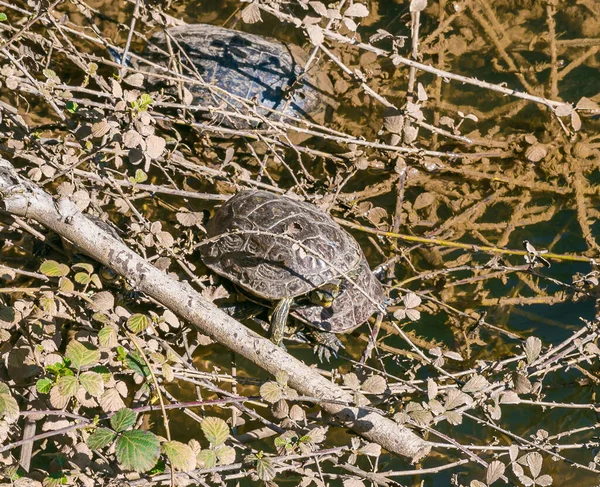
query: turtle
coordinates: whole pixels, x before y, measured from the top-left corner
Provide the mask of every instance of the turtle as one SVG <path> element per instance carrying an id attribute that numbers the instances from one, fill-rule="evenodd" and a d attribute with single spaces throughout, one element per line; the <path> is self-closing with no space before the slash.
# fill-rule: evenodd
<path id="1" fill-rule="evenodd" d="M 381 284 L 370 268 L 358 242 L 329 215 L 312 204 L 262 190 L 245 190 L 236 194 L 219 207 L 206 225 L 207 237 L 199 246 L 201 258 L 208 268 L 231 281 L 252 295 L 276 303 L 271 318 L 271 340 L 281 346 L 287 317 L 295 301 L 294 316 L 327 338 L 318 340 L 336 353 L 334 334 L 352 331 L 366 321 L 383 302 L 383 290 Z"/>
<path id="2" fill-rule="evenodd" d="M 169 63 L 169 53 L 173 52 L 183 64 L 183 74 L 192 78 L 199 79 L 219 89 L 208 88 L 199 84 L 187 83 L 187 87 L 194 96 L 193 103 L 202 107 L 222 107 L 229 110 L 242 108 L 244 104 L 235 97 L 258 102 L 257 111 L 263 117 L 277 117 L 269 109 L 296 116 L 304 116 L 316 111 L 322 102 L 321 91 L 314 80 L 307 78 L 299 82 L 300 67 L 291 50 L 279 41 L 260 36 L 206 24 L 187 24 L 168 28 L 155 34 L 145 48 L 142 57 L 157 64 L 165 66 Z M 217 114 L 213 119 L 219 124 L 234 127 L 246 127 L 253 123 Z M 136 61 L 136 66 L 147 71 L 162 72 Z M 172 39 L 169 46 L 166 38 Z"/>

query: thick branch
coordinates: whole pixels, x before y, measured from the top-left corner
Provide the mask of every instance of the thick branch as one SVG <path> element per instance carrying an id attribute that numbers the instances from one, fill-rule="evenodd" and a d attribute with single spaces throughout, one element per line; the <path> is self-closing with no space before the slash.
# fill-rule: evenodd
<path id="1" fill-rule="evenodd" d="M 314 370 L 238 322 L 204 299 L 186 283 L 177 281 L 150 264 L 123 244 L 103 231 L 81 213 L 69 199 L 54 200 L 50 195 L 17 174 L 9 162 L 0 158 L 0 200 L 5 211 L 14 215 L 31 218 L 72 242 L 79 250 L 134 282 L 137 288 L 197 327 L 203 332 L 272 374 L 284 370 L 289 376 L 289 385 L 303 395 L 316 397 L 322 400 L 321 407 L 366 439 L 379 444 L 388 451 L 417 460 L 427 454 L 431 448 L 430 444 L 408 429 L 373 411 L 331 403 L 326 401 L 353 403 L 353 396 L 320 375 Z"/>

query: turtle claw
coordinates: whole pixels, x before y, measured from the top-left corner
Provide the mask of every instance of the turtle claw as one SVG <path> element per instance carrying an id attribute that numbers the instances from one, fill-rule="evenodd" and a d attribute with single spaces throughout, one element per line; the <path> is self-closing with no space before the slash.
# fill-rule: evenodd
<path id="1" fill-rule="evenodd" d="M 313 348 L 314 352 L 317 356 L 320 362 L 325 362 L 324 361 L 330 362 L 331 358 L 337 358 L 339 350 L 345 348 L 340 339 L 334 334 L 329 332 L 315 331 L 311 331 L 312 340 L 315 344 Z"/>

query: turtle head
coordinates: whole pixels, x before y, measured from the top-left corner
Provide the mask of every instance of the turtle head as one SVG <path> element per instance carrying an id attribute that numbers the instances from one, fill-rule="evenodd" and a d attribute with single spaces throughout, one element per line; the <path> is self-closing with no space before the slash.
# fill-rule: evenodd
<path id="1" fill-rule="evenodd" d="M 341 280 L 334 280 L 323 285 L 315 289 L 309 293 L 309 298 L 312 303 L 329 309 L 333 304 L 335 299 L 343 292 L 343 288 Z"/>

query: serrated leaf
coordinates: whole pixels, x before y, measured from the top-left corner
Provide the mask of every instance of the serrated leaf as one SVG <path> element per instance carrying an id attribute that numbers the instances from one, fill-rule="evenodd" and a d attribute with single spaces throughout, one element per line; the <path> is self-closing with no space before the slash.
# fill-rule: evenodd
<path id="1" fill-rule="evenodd" d="M 525 343 L 524 349 L 526 356 L 527 363 L 530 365 L 537 359 L 541 351 L 542 343 L 540 339 L 536 337 L 532 336 L 528 337 Z"/>
<path id="2" fill-rule="evenodd" d="M 412 12 L 423 11 L 427 6 L 427 0 L 411 0 L 410 7 L 410 12 Z"/>
<path id="3" fill-rule="evenodd" d="M 517 394 L 526 394 L 532 391 L 532 385 L 528 378 L 523 375 L 518 373 L 514 373 L 513 375 L 514 389 Z"/>
<path id="4" fill-rule="evenodd" d="M 91 345 L 84 345 L 83 343 L 73 340 L 68 344 L 65 355 L 71 362 L 72 366 L 77 369 L 80 369 L 87 366 L 96 365 L 100 359 L 100 352 L 92 347 Z"/>
<path id="5" fill-rule="evenodd" d="M 457 389 L 448 389 L 448 393 L 445 404 L 446 409 L 449 410 L 455 409 L 463 405 L 469 404 L 473 401 L 470 396 Z"/>
<path id="6" fill-rule="evenodd" d="M 344 374 L 343 377 L 343 381 L 345 386 L 348 387 L 353 390 L 357 390 L 359 389 L 361 385 L 359 380 L 356 374 L 351 372 L 352 373 Z"/>
<path id="7" fill-rule="evenodd" d="M 280 371 L 276 372 L 275 377 L 277 384 L 278 384 L 283 387 L 287 386 L 288 381 L 289 379 L 289 375 L 287 372 L 283 371 Z"/>
<path id="8" fill-rule="evenodd" d="M 420 410 L 414 411 L 409 413 L 410 418 L 418 424 L 425 426 L 429 424 L 433 421 L 433 416 L 431 412 L 426 410 Z"/>
<path id="9" fill-rule="evenodd" d="M 150 324 L 151 320 L 147 315 L 136 313 L 128 318 L 127 323 L 128 328 L 134 333 L 139 333 L 147 328 Z"/>
<path id="10" fill-rule="evenodd" d="M 253 24 L 262 20 L 260 9 L 258 3 L 253 2 L 244 8 L 241 13 L 243 22 L 250 24 Z"/>
<path id="11" fill-rule="evenodd" d="M 543 460 L 542 455 L 537 452 L 531 452 L 526 455 L 526 462 L 531 472 L 533 478 L 537 478 L 541 471 Z"/>
<path id="12" fill-rule="evenodd" d="M 427 385 L 428 399 L 431 400 L 436 398 L 438 393 L 438 386 L 436 382 L 432 379 L 430 377 L 427 381 Z"/>
<path id="13" fill-rule="evenodd" d="M 110 325 L 102 328 L 98 333 L 98 337 L 100 346 L 107 348 L 111 348 L 115 347 L 118 343 L 118 333 L 116 327 Z"/>
<path id="14" fill-rule="evenodd" d="M 323 3 L 319 1 L 310 1 L 309 4 L 313 9 L 316 13 L 323 17 L 327 17 L 327 9 Z"/>
<path id="15" fill-rule="evenodd" d="M 88 284 L 91 280 L 91 279 L 90 275 L 84 272 L 79 272 L 75 274 L 74 279 L 77 283 L 84 285 Z"/>
<path id="16" fill-rule="evenodd" d="M 503 394 L 502 395 L 500 399 L 500 404 L 517 404 L 521 401 L 520 400 L 518 396 L 515 392 L 511 391 L 508 391 Z"/>
<path id="17" fill-rule="evenodd" d="M 97 138 L 102 137 L 108 133 L 111 127 L 109 123 L 105 120 L 101 121 L 93 124 L 91 128 L 91 136 Z"/>
<path id="18" fill-rule="evenodd" d="M 462 424 L 463 415 L 460 413 L 456 411 L 445 411 L 445 416 L 448 422 L 453 425 L 458 425 Z"/>
<path id="19" fill-rule="evenodd" d="M 7 394 L 0 394 L 0 418 L 3 418 L 7 423 L 11 424 L 15 422 L 19 417 L 19 407 L 17 402 L 10 394 L 6 393 Z"/>
<path id="20" fill-rule="evenodd" d="M 264 481 L 269 481 L 275 478 L 275 471 L 273 463 L 269 457 L 263 457 L 256 460 L 256 468 L 257 474 L 260 479 Z"/>
<path id="21" fill-rule="evenodd" d="M 126 469 L 141 472 L 147 471 L 154 467 L 160 455 L 160 443 L 158 437 L 149 431 L 134 430 L 125 432 L 118 439 L 116 443 L 116 454 L 118 462 Z"/>
<path id="22" fill-rule="evenodd" d="M 419 311 L 415 309 L 406 309 L 405 311 L 406 317 L 407 317 L 412 321 L 417 321 L 419 320 L 421 316 Z"/>
<path id="23" fill-rule="evenodd" d="M 471 393 L 480 391 L 486 388 L 489 384 L 488 380 L 484 377 L 480 375 L 476 375 L 471 377 L 463 387 L 463 392 L 467 393 Z"/>
<path id="24" fill-rule="evenodd" d="M 486 481 L 487 485 L 490 485 L 499 479 L 504 474 L 505 470 L 505 466 L 502 462 L 498 461 L 492 461 L 488 466 L 486 474 Z"/>
<path id="25" fill-rule="evenodd" d="M 343 480 L 343 487 L 365 487 L 365 483 L 360 479 L 356 478 L 348 478 Z"/>
<path id="26" fill-rule="evenodd" d="M 81 269 L 90 274 L 94 271 L 94 266 L 91 264 L 84 262 L 80 262 L 75 264 L 71 267 L 74 269 Z"/>
<path id="27" fill-rule="evenodd" d="M 132 86 L 137 87 L 139 88 L 143 86 L 144 82 L 144 78 L 143 74 L 139 73 L 134 73 L 134 74 L 127 76 L 123 81 L 128 84 Z"/>
<path id="28" fill-rule="evenodd" d="M 70 293 L 74 291 L 75 289 L 74 283 L 70 279 L 66 277 L 62 277 L 60 280 L 59 285 L 59 290 L 62 292 L 66 293 Z"/>
<path id="29" fill-rule="evenodd" d="M 43 378 L 44 379 L 39 379 L 36 383 L 36 390 L 41 393 L 45 394 L 49 393 L 54 383 L 51 379 Z"/>
<path id="30" fill-rule="evenodd" d="M 213 450 L 201 450 L 197 455 L 196 459 L 197 463 L 200 468 L 209 469 L 215 467 L 217 463 L 217 459 L 216 454 Z"/>
<path id="31" fill-rule="evenodd" d="M 344 16 L 351 17 L 366 17 L 369 15 L 369 11 L 365 5 L 358 3 L 354 3 L 344 12 Z"/>
<path id="32" fill-rule="evenodd" d="M 162 371 L 164 379 L 168 382 L 172 382 L 174 379 L 174 371 L 170 364 L 166 363 L 165 362 L 162 366 Z"/>
<path id="33" fill-rule="evenodd" d="M 186 444 L 176 441 L 169 441 L 162 444 L 162 448 L 171 463 L 172 467 L 176 470 L 185 472 L 189 472 L 195 469 L 196 465 L 196 456 L 192 449 Z"/>
<path id="34" fill-rule="evenodd" d="M 201 424 L 201 428 L 203 432 L 205 437 L 208 441 L 214 445 L 220 445 L 224 443 L 227 439 L 229 435 L 229 428 L 224 420 L 216 417 L 208 417 L 203 420 Z"/>
<path id="35" fill-rule="evenodd" d="M 66 396 L 62 394 L 57 384 L 51 388 L 50 392 L 49 397 L 50 402 L 53 408 L 58 409 L 62 409 L 66 407 L 70 400 L 70 396 Z"/>
<path id="36" fill-rule="evenodd" d="M 273 404 L 282 399 L 283 395 L 282 390 L 280 385 L 275 382 L 269 381 L 271 382 L 264 383 L 260 388 L 260 396 L 266 401 Z"/>
<path id="37" fill-rule="evenodd" d="M 91 450 L 97 450 L 111 444 L 114 439 L 116 435 L 112 430 L 105 428 L 98 428 L 88 437 L 87 444 Z"/>
<path id="38" fill-rule="evenodd" d="M 148 377 L 150 375 L 150 371 L 147 365 L 141 356 L 137 352 L 133 352 L 126 355 L 125 360 L 126 365 L 139 375 L 144 378 Z"/>
<path id="39" fill-rule="evenodd" d="M 573 106 L 567 103 L 564 103 L 554 108 L 554 111 L 557 116 L 562 117 L 566 116 L 570 116 L 573 110 Z"/>
<path id="40" fill-rule="evenodd" d="M 324 35 L 322 29 L 317 25 L 308 25 L 306 28 L 308 34 L 311 41 L 314 46 L 318 46 L 322 44 L 324 40 Z"/>
<path id="41" fill-rule="evenodd" d="M 364 383 L 362 384 L 361 389 L 362 391 L 375 394 L 383 394 L 387 389 L 387 385 L 386 381 L 383 377 L 378 375 L 374 375 L 366 379 Z"/>
<path id="42" fill-rule="evenodd" d="M 552 477 L 549 475 L 545 474 L 536 478 L 536 485 L 543 487 L 546 487 L 552 485 L 553 481 Z"/>
<path id="43" fill-rule="evenodd" d="M 125 407 L 124 401 L 116 389 L 109 389 L 102 395 L 99 401 L 101 408 L 106 412 L 110 412 L 117 411 Z"/>
<path id="44" fill-rule="evenodd" d="M 418 195 L 415 199 L 413 205 L 413 210 L 420 210 L 428 207 L 435 203 L 436 199 L 434 195 L 429 192 L 425 192 Z M 421 298 L 414 293 L 409 293 L 403 297 L 403 301 L 405 302 L 405 306 L 410 307 L 414 307 L 418 306 L 421 302 Z M 406 302 L 406 297 L 410 297 L 413 299 L 418 301 L 415 305 L 409 306 Z"/>
<path id="45" fill-rule="evenodd" d="M 216 456 L 220 465 L 230 465 L 234 463 L 236 458 L 236 453 L 234 448 L 224 445 L 215 449 Z"/>
<path id="46" fill-rule="evenodd" d="M 381 455 L 382 449 L 381 445 L 380 445 L 376 443 L 368 443 L 368 444 L 362 447 L 358 450 L 358 452 L 364 455 L 375 457 L 379 457 Z"/>
<path id="47" fill-rule="evenodd" d="M 161 156 L 164 151 L 166 146 L 166 142 L 164 138 L 155 135 L 151 135 L 146 138 L 146 154 L 152 159 L 157 159 Z"/>
<path id="48" fill-rule="evenodd" d="M 49 260 L 43 262 L 40 266 L 40 272 L 48 277 L 63 277 L 68 274 L 70 270 L 68 266 L 59 263 L 53 260 Z"/>
<path id="49" fill-rule="evenodd" d="M 57 382 L 57 386 L 61 395 L 67 398 L 74 396 L 77 391 L 79 384 L 77 378 L 73 376 L 63 376 L 58 378 Z"/>
<path id="50" fill-rule="evenodd" d="M 128 408 L 122 408 L 113 415 L 110 419 L 111 425 L 115 431 L 120 432 L 124 431 L 130 428 L 135 424 L 137 416 L 136 412 Z"/>
<path id="51" fill-rule="evenodd" d="M 451 351 L 444 351 L 443 354 L 444 357 L 454 360 L 458 361 L 462 361 L 464 360 L 462 356 L 457 352 Z"/>
<path id="52" fill-rule="evenodd" d="M 408 292 L 410 293 L 405 294 L 402 299 L 403 303 L 406 308 L 414 308 L 420 305 L 422 301 L 420 297 L 416 294 L 412 292 Z"/>
<path id="53" fill-rule="evenodd" d="M 95 372 L 87 371 L 80 374 L 79 379 L 82 387 L 93 397 L 100 397 L 104 392 L 104 382 L 101 375 Z"/>

